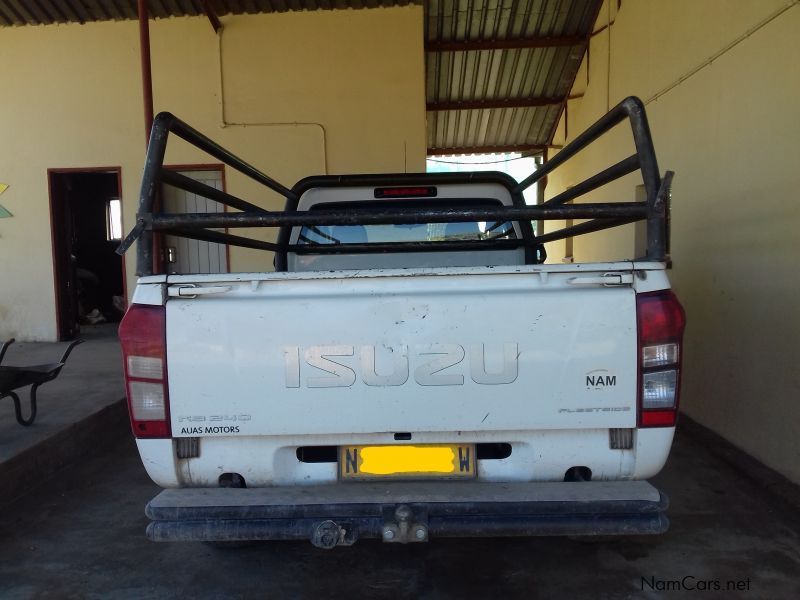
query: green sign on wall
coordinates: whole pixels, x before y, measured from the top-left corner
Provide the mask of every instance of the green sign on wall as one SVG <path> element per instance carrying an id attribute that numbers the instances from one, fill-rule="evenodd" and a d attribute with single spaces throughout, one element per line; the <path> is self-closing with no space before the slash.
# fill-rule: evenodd
<path id="1" fill-rule="evenodd" d="M 13 216 L 11 212 L 1 205 L 0 206 L 0 218 L 5 218 Z M 10 186 L 8 184 L 0 183 L 0 195 Z"/>

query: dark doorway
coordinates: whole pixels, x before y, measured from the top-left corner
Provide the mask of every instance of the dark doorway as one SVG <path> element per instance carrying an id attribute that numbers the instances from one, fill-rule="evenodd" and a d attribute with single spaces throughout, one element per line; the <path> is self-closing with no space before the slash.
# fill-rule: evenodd
<path id="1" fill-rule="evenodd" d="M 125 305 L 124 273 L 122 258 L 114 252 L 122 234 L 121 213 L 120 170 L 111 168 L 92 170 L 64 170 L 52 169 L 48 171 L 49 182 L 58 329 L 60 340 L 73 339 L 80 333 L 80 326 L 119 321 L 124 311 Z"/>

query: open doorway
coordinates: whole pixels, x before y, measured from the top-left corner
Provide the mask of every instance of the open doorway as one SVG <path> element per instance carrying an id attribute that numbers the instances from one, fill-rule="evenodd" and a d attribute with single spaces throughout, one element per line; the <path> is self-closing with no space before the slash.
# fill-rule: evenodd
<path id="1" fill-rule="evenodd" d="M 103 168 L 99 169 L 48 169 L 57 317 L 59 340 L 73 339 L 79 334 L 81 325 L 94 325 L 119 321 L 124 313 L 126 303 L 123 259 L 114 252 L 122 236 L 120 168 Z"/>

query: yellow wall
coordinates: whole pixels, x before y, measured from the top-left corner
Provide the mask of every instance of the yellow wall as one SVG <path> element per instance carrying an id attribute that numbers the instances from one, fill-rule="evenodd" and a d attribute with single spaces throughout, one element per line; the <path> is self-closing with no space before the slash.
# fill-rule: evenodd
<path id="1" fill-rule="evenodd" d="M 626 95 L 637 95 L 645 100 L 661 169 L 674 169 L 672 252 L 675 267 L 669 276 L 688 313 L 682 407 L 688 414 L 794 481 L 800 481 L 800 410 L 797 380 L 800 332 L 798 263 L 800 259 L 800 178 L 796 145 L 800 137 L 800 63 L 797 59 L 800 6 L 788 0 L 745 2 L 738 0 L 637 0 L 624 3 L 616 15 L 616 2 L 611 2 L 610 63 L 608 30 L 593 38 L 587 86 L 585 64 L 572 92 L 586 95 L 569 103 L 568 134 L 573 137 Z M 550 178 L 548 197 L 632 152 L 629 132 L 622 130 L 577 158 L 576 163 Z M 633 240 L 631 226 L 615 234 L 598 233 L 574 240 L 576 261 L 631 257 Z M 633 200 L 634 187 L 641 180 L 632 176 L 595 196 L 599 200 Z M 553 244 L 549 254 L 555 263 L 563 257 L 562 246 Z M 609 18 L 608 2 L 601 12 L 599 27 Z"/>
<path id="2" fill-rule="evenodd" d="M 303 176 L 328 173 L 425 171 L 424 58 L 422 40 L 422 7 L 411 6 L 387 9 L 305 12 L 225 17 L 221 43 L 205 18 L 175 18 L 151 22 L 155 108 L 172 112 L 289 187 Z M 121 166 L 125 231 L 134 221 L 144 152 L 144 137 L 137 23 L 129 21 L 0 29 L 0 182 L 11 184 L 0 200 L 15 216 L 0 221 L 0 339 L 54 340 L 56 329 L 46 168 Z M 227 168 L 227 191 L 274 210 L 282 207 L 282 199 Z M 232 270 L 270 270 L 272 254 L 236 248 L 231 251 Z M 167 162 L 174 164 L 219 162 L 177 141 L 168 150 Z M 135 252 L 130 251 L 127 259 L 128 290 L 134 289 Z M 257 234 L 270 240 L 274 232 L 261 231 Z"/>

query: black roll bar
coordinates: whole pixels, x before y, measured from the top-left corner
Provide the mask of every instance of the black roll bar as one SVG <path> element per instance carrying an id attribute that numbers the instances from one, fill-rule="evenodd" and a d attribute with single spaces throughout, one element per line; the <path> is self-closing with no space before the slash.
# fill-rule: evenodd
<path id="1" fill-rule="evenodd" d="M 510 190 L 514 198 L 520 198 L 523 191 L 549 174 L 625 119 L 630 121 L 636 153 L 583 181 L 540 205 L 470 208 L 356 209 L 297 211 L 269 211 L 247 201 L 165 168 L 164 159 L 170 132 L 287 199 L 295 207 L 299 195 L 239 158 L 170 113 L 160 113 L 154 121 L 143 174 L 136 225 L 116 251 L 122 255 L 138 238 L 137 275 L 153 274 L 153 232 L 157 231 L 200 240 L 277 252 L 324 253 L 479 250 L 530 247 L 541 249 L 543 243 L 618 226 L 644 219 L 647 223 L 647 261 L 665 261 L 668 253 L 668 205 L 672 173 L 668 171 L 663 180 L 660 176 L 644 107 L 639 98 L 629 97 L 622 101 L 541 167 Z M 211 230 L 217 228 L 318 226 L 329 225 L 444 223 L 448 222 L 557 220 L 584 219 L 588 221 L 529 239 L 312 245 L 279 244 Z M 242 212 L 219 213 L 166 214 L 154 211 L 160 184 L 167 184 L 205 197 Z M 585 203 L 566 204 L 596 189 L 637 170 L 641 172 L 646 192 L 646 202 Z M 421 183 L 434 175 L 418 174 Z M 452 205 L 459 199 L 448 199 Z"/>

